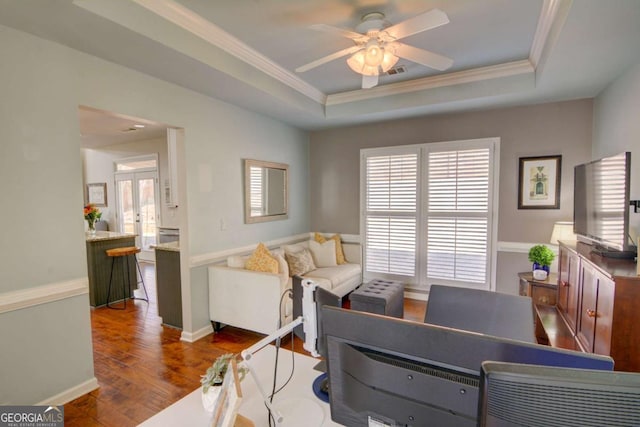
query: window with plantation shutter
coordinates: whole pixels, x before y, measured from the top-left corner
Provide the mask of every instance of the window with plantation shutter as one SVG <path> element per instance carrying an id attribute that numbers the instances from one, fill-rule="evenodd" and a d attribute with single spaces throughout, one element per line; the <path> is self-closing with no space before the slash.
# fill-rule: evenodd
<path id="1" fill-rule="evenodd" d="M 365 280 L 376 277 L 403 281 L 411 289 L 426 291 L 432 283 L 491 290 L 495 277 L 492 267 L 495 263 L 495 225 L 498 219 L 493 216 L 497 202 L 494 192 L 497 171 L 499 139 L 487 139 L 362 150 L 362 228 L 364 232 L 364 270 Z"/>
<path id="2" fill-rule="evenodd" d="M 487 274 L 489 257 L 489 238 L 490 166 L 491 152 L 489 148 L 448 151 L 432 151 L 428 153 L 426 165 L 427 171 L 426 248 L 427 254 L 426 271 L 428 282 L 445 280 L 465 283 L 472 287 L 484 287 L 488 282 Z"/>
<path id="3" fill-rule="evenodd" d="M 250 181 L 249 185 L 250 191 L 249 201 L 250 201 L 251 216 L 260 216 L 265 214 L 265 209 L 263 197 L 264 192 L 263 189 L 264 184 L 263 181 L 263 168 L 259 167 L 254 167 L 250 167 L 249 177 Z"/>
<path id="4" fill-rule="evenodd" d="M 414 153 L 366 157 L 365 165 L 365 262 L 368 271 L 372 272 L 414 277 L 415 273 L 416 257 L 417 191 L 418 154 Z"/>

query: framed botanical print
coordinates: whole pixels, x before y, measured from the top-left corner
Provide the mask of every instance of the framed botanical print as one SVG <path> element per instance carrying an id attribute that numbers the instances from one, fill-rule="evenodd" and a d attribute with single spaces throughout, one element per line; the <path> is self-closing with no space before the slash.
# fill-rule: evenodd
<path id="1" fill-rule="evenodd" d="M 562 155 L 552 155 L 554 156 L 522 157 L 519 160 L 518 209 L 559 209 L 560 205 L 561 163 Z"/>

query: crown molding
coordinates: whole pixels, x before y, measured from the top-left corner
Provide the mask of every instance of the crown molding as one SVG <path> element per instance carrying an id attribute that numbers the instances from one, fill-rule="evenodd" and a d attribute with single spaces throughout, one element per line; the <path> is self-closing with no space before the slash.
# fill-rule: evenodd
<path id="1" fill-rule="evenodd" d="M 536 31 L 534 37 L 530 51 L 529 58 L 534 67 L 537 65 L 541 56 L 551 30 L 553 22 L 558 10 L 560 0 L 544 0 L 542 8 L 537 25 Z"/>
<path id="2" fill-rule="evenodd" d="M 187 8 L 171 0 L 130 0 L 156 14 L 213 45 L 219 48 L 295 90 L 320 104 L 324 104 L 327 96 L 322 92 L 272 61 L 266 57 L 204 18 Z"/>
<path id="3" fill-rule="evenodd" d="M 484 67 L 425 78 L 405 81 L 364 90 L 358 90 L 329 95 L 326 104 L 327 106 L 347 103 L 394 95 L 425 90 L 441 87 L 511 76 L 522 74 L 531 73 L 535 71 L 528 59 L 508 63 Z"/>
<path id="4" fill-rule="evenodd" d="M 572 0 L 544 0 L 528 59 L 467 70 L 375 87 L 370 89 L 361 89 L 327 95 L 298 77 L 196 13 L 172 0 L 130 0 L 135 3 L 156 14 L 246 63 L 323 106 L 335 105 L 442 87 L 535 72 L 541 58 L 550 47 L 552 32 L 561 9 L 568 9 Z"/>

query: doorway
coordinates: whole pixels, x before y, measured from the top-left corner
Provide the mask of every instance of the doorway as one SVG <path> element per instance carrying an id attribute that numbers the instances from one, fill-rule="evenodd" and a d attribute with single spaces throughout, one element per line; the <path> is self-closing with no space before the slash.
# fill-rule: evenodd
<path id="1" fill-rule="evenodd" d="M 119 159 L 115 162 L 115 171 L 114 175 L 116 194 L 116 218 L 118 231 L 124 233 L 132 233 L 136 235 L 136 245 L 142 249 L 138 257 L 144 261 L 155 261 L 153 246 L 157 244 L 160 208 L 157 163 L 157 155 L 151 155 L 131 158 Z"/>

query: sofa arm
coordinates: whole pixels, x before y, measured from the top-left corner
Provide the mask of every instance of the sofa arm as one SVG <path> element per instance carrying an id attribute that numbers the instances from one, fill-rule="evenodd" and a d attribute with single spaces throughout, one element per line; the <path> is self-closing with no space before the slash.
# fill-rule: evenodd
<path id="1" fill-rule="evenodd" d="M 221 323 L 266 334 L 276 331 L 278 325 L 280 300 L 282 294 L 287 287 L 287 282 L 283 282 L 279 274 L 256 272 L 238 268 L 232 268 L 224 266 L 213 266 L 208 268 L 209 280 L 209 310 L 210 320 Z"/>
<path id="2" fill-rule="evenodd" d="M 349 263 L 358 264 L 362 265 L 362 246 L 358 243 L 347 243 L 343 242 L 342 245 L 344 254 L 346 259 Z"/>

